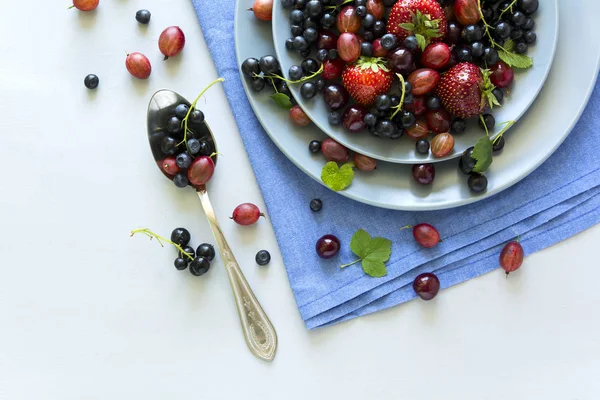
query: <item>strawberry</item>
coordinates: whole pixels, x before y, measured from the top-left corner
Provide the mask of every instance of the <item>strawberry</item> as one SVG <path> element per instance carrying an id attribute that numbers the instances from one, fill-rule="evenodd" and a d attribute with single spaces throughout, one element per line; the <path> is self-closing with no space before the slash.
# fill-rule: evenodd
<path id="1" fill-rule="evenodd" d="M 390 70 L 385 64 L 383 58 L 369 57 L 361 57 L 354 63 L 346 66 L 342 74 L 342 81 L 344 86 L 352 98 L 358 103 L 364 106 L 368 106 L 374 102 L 377 96 L 387 93 L 391 86 L 393 80 L 393 76 Z"/>
<path id="2" fill-rule="evenodd" d="M 439 82 L 436 93 L 440 98 L 445 108 L 453 115 L 460 118 L 469 118 L 477 116 L 488 104 L 491 109 L 494 105 L 500 105 L 498 101 L 492 92 L 496 88 L 490 81 L 490 71 L 481 69 L 472 63 L 464 62 L 454 66 L 443 75 Z"/>
<path id="3" fill-rule="evenodd" d="M 441 41 L 446 34 L 447 24 L 445 15 L 443 10 L 439 3 L 435 0 L 399 0 L 393 6 L 388 19 L 387 26 L 387 32 L 395 34 L 401 43 L 409 35 L 415 35 L 422 50 L 426 48 L 429 43 Z"/>

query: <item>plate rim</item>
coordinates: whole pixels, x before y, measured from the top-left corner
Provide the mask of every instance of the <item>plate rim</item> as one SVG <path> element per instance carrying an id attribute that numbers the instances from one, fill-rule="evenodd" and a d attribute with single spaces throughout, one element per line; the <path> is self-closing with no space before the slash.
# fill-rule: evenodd
<path id="1" fill-rule="evenodd" d="M 417 163 L 437 163 L 451 160 L 459 158 L 462 153 L 454 151 L 450 155 L 439 158 L 434 157 L 430 154 L 425 158 L 420 158 L 416 160 L 411 160 L 386 157 L 364 149 L 360 148 L 339 135 L 332 135 L 330 131 L 321 120 L 315 120 L 311 119 L 314 125 L 329 137 L 337 141 L 352 151 L 360 153 L 378 160 L 390 163 L 410 165 Z M 512 120 L 518 122 L 527 112 L 532 106 L 539 95 L 550 73 L 556 55 L 560 28 L 559 23 L 559 9 L 558 0 L 552 2 L 555 11 L 554 15 L 554 25 L 556 28 L 553 32 L 552 42 L 548 67 L 544 71 L 542 78 L 536 86 L 534 92 L 533 96 L 526 106 L 520 110 Z M 272 35 L 276 57 L 281 60 L 281 52 L 285 50 L 280 44 L 275 41 L 275 34 L 277 27 L 281 23 L 280 18 L 273 17 L 271 27 Z M 290 91 L 299 105 L 304 101 L 298 99 L 298 89 L 291 87 Z M 282 10 L 282 6 L 279 1 L 275 1 L 273 8 L 273 15 Z M 499 131 L 490 136 L 494 138 L 498 135 Z M 287 75 L 286 71 L 282 71 L 284 75 Z"/>

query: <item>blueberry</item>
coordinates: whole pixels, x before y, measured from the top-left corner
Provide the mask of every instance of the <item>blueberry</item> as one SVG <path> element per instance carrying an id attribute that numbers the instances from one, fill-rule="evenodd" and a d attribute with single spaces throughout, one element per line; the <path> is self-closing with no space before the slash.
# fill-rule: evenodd
<path id="1" fill-rule="evenodd" d="M 374 22 L 372 30 L 376 38 L 382 37 L 386 32 L 386 23 L 383 21 L 379 20 Z"/>
<path id="2" fill-rule="evenodd" d="M 203 257 L 197 257 L 190 263 L 189 267 L 190 273 L 194 275 L 195 276 L 200 276 L 205 274 L 210 268 L 210 261 L 207 259 Z"/>
<path id="3" fill-rule="evenodd" d="M 306 58 L 308 59 L 303 60 L 301 64 L 301 67 L 305 75 L 310 75 L 318 71 L 319 69 L 319 64 L 315 59 L 311 58 Z"/>
<path id="4" fill-rule="evenodd" d="M 471 62 L 473 59 L 471 52 L 469 48 L 462 48 L 458 50 L 457 54 L 457 58 L 459 62 Z"/>
<path id="5" fill-rule="evenodd" d="M 183 173 L 179 173 L 174 176 L 173 181 L 176 186 L 180 188 L 182 188 L 186 187 L 189 183 L 187 176 Z"/>
<path id="6" fill-rule="evenodd" d="M 377 121 L 377 116 L 371 113 L 367 113 L 364 118 L 363 120 L 368 127 L 373 127 L 376 125 Z"/>
<path id="7" fill-rule="evenodd" d="M 519 40 L 523 38 L 524 32 L 523 30 L 519 29 L 513 29 L 510 36 L 512 40 Z"/>
<path id="8" fill-rule="evenodd" d="M 528 31 L 533 30 L 533 29 L 535 25 L 535 21 L 530 17 L 528 17 L 525 22 L 521 27 L 524 31 Z"/>
<path id="9" fill-rule="evenodd" d="M 177 133 L 181 131 L 181 120 L 175 116 L 173 116 L 167 121 L 166 126 L 166 130 L 171 133 Z"/>
<path id="10" fill-rule="evenodd" d="M 189 110 L 189 107 L 185 104 L 180 104 L 176 106 L 175 111 L 175 116 L 181 120 L 182 120 L 186 117 Z"/>
<path id="11" fill-rule="evenodd" d="M 465 120 L 460 118 L 457 118 L 453 120 L 451 124 L 450 133 L 454 135 L 463 133 L 464 132 L 466 128 L 466 124 Z"/>
<path id="12" fill-rule="evenodd" d="M 459 167 L 461 171 L 462 172 L 467 175 L 469 175 L 472 171 L 475 166 L 477 161 L 473 158 L 472 159 L 472 155 L 474 148 L 475 147 L 470 147 L 464 151 L 459 161 Z"/>
<path id="13" fill-rule="evenodd" d="M 186 257 L 179 257 L 174 260 L 174 266 L 175 266 L 177 270 L 184 270 L 187 268 L 189 259 Z"/>
<path id="14" fill-rule="evenodd" d="M 440 98 L 436 96 L 431 96 L 427 101 L 427 108 L 430 110 L 439 110 L 442 106 L 441 100 Z"/>
<path id="15" fill-rule="evenodd" d="M 367 15 L 367 10 L 366 6 L 362 5 L 355 7 L 356 16 L 357 14 L 359 17 L 363 17 Z"/>
<path id="16" fill-rule="evenodd" d="M 191 241 L 191 236 L 190 232 L 186 229 L 181 227 L 174 229 L 171 234 L 170 240 L 175 243 L 183 247 L 188 245 L 187 244 Z"/>
<path id="17" fill-rule="evenodd" d="M 265 88 L 266 84 L 265 80 L 261 78 L 253 78 L 251 82 L 251 86 L 254 91 L 259 92 L 263 90 Z"/>
<path id="18" fill-rule="evenodd" d="M 294 4 L 294 0 L 281 0 L 281 3 L 284 8 L 291 8 Z"/>
<path id="19" fill-rule="evenodd" d="M 404 41 L 404 45 L 407 49 L 411 50 L 415 50 L 419 47 L 418 42 L 415 36 L 413 35 L 406 37 Z"/>
<path id="20" fill-rule="evenodd" d="M 173 155 L 177 151 L 177 147 L 178 141 L 175 139 L 171 137 L 165 137 L 162 139 L 161 146 L 161 150 L 164 154 L 169 155 Z"/>
<path id="21" fill-rule="evenodd" d="M 526 21 L 527 17 L 523 12 L 519 11 L 515 11 L 511 16 L 510 18 L 513 24 L 517 27 L 521 27 Z"/>
<path id="22" fill-rule="evenodd" d="M 416 151 L 421 154 L 425 155 L 429 154 L 430 144 L 426 139 L 419 139 L 416 143 Z"/>
<path id="23" fill-rule="evenodd" d="M 400 113 L 401 117 L 401 122 L 403 127 L 405 128 L 409 128 L 415 125 L 416 123 L 416 117 L 412 112 L 408 111 L 403 111 Z"/>
<path id="24" fill-rule="evenodd" d="M 261 266 L 265 266 L 265 265 L 269 264 L 270 260 L 271 260 L 271 256 L 269 252 L 265 250 L 261 250 L 256 254 L 255 259 L 256 263 Z"/>
<path id="25" fill-rule="evenodd" d="M 176 163 L 178 167 L 182 169 L 186 169 L 190 166 L 193 161 L 193 159 L 189 154 L 185 153 L 181 153 L 177 155 L 176 159 Z"/>
<path id="26" fill-rule="evenodd" d="M 199 245 L 197 249 L 196 250 L 196 256 L 201 257 L 203 257 L 209 260 L 209 261 L 213 261 L 216 255 L 214 246 L 210 244 L 206 243 L 202 243 L 204 244 Z"/>
<path id="27" fill-rule="evenodd" d="M 274 56 L 270 55 L 268 55 L 261 57 L 259 61 L 259 65 L 261 70 L 265 75 L 269 75 L 274 74 L 280 69 L 280 66 L 278 61 Z"/>
<path id="28" fill-rule="evenodd" d="M 148 10 L 144 9 L 140 9 L 142 10 L 137 11 L 135 17 L 138 22 L 142 24 L 147 24 L 149 23 L 151 18 L 151 14 Z"/>
<path id="29" fill-rule="evenodd" d="M 321 77 L 317 79 L 314 82 L 319 92 L 322 92 L 325 87 L 327 83 L 325 79 Z"/>
<path id="30" fill-rule="evenodd" d="M 527 31 L 524 35 L 525 42 L 528 44 L 534 44 L 537 40 L 537 36 L 535 32 L 531 31 Z"/>
<path id="31" fill-rule="evenodd" d="M 361 44 L 361 54 L 362 56 L 371 57 L 373 56 L 373 49 L 372 44 L 366 41 L 362 43 Z"/>
<path id="32" fill-rule="evenodd" d="M 479 120 L 479 125 L 481 129 L 486 129 L 487 127 L 487 131 L 491 131 L 495 126 L 496 120 L 495 122 L 495 117 L 491 114 L 484 114 Z"/>
<path id="33" fill-rule="evenodd" d="M 470 48 L 471 52 L 473 58 L 477 59 L 481 58 L 484 54 L 484 46 L 482 42 L 476 42 L 472 43 Z"/>
<path id="34" fill-rule="evenodd" d="M 377 132 L 379 136 L 386 138 L 391 138 L 397 133 L 396 130 L 396 126 L 390 121 L 386 119 L 383 119 L 378 121 L 375 127 L 375 131 Z"/>
<path id="35" fill-rule="evenodd" d="M 495 25 L 494 30 L 495 36 L 500 39 L 505 39 L 509 38 L 512 30 L 510 24 L 506 22 L 502 21 Z"/>
<path id="36" fill-rule="evenodd" d="M 303 98 L 307 99 L 311 99 L 315 97 L 317 93 L 317 88 L 315 84 L 311 82 L 304 82 L 300 88 L 300 92 Z"/>
<path id="37" fill-rule="evenodd" d="M 362 22 L 362 26 L 365 28 L 372 28 L 375 23 L 375 17 L 371 14 L 367 14 L 363 17 Z"/>
<path id="38" fill-rule="evenodd" d="M 254 78 L 255 74 L 257 75 L 260 73 L 260 69 L 259 60 L 255 58 L 247 58 L 242 64 L 241 68 L 244 75 L 249 78 Z"/>
<path id="39" fill-rule="evenodd" d="M 487 178 L 483 175 L 475 173 L 472 173 L 469 178 L 468 181 L 468 185 L 471 190 L 472 191 L 476 193 L 480 193 L 486 190 L 488 185 L 488 181 Z"/>
<path id="40" fill-rule="evenodd" d="M 99 79 L 97 75 L 93 74 L 90 74 L 85 77 L 84 82 L 85 87 L 89 89 L 95 89 L 98 87 L 99 83 Z"/>
<path id="41" fill-rule="evenodd" d="M 503 104 L 504 100 L 504 93 L 502 89 L 498 88 L 497 88 L 493 90 L 492 93 L 496 98 L 500 104 Z"/>
<path id="42" fill-rule="evenodd" d="M 390 33 L 386 34 L 384 34 L 381 38 L 381 46 L 386 50 L 391 50 L 397 46 L 397 39 L 395 35 Z"/>
<path id="43" fill-rule="evenodd" d="M 491 47 L 486 47 L 484 50 L 483 59 L 489 66 L 496 64 L 499 60 L 499 56 L 497 50 Z"/>
<path id="44" fill-rule="evenodd" d="M 315 198 L 310 201 L 310 208 L 313 212 L 317 212 L 321 211 L 323 204 L 321 199 Z"/>
<path id="45" fill-rule="evenodd" d="M 328 50 L 326 49 L 319 49 L 317 52 L 317 60 L 322 62 L 326 60 L 328 56 Z"/>
<path id="46" fill-rule="evenodd" d="M 325 27 L 330 27 L 336 23 L 336 18 L 330 13 L 325 13 L 321 19 L 321 24 Z"/>
<path id="47" fill-rule="evenodd" d="M 516 43 L 514 51 L 518 54 L 524 54 L 528 51 L 528 47 L 527 43 L 523 42 L 519 42 L 517 43 Z"/>
<path id="48" fill-rule="evenodd" d="M 199 153 L 201 148 L 201 144 L 199 140 L 192 138 L 187 141 L 187 147 L 190 154 L 195 155 Z"/>
<path id="49" fill-rule="evenodd" d="M 392 107 L 397 107 L 400 103 L 400 96 L 396 95 L 392 95 L 390 96 L 391 102 Z"/>
<path id="50" fill-rule="evenodd" d="M 483 31 L 481 27 L 477 25 L 468 25 L 463 28 L 462 33 L 462 37 L 466 42 L 471 43 L 482 40 L 483 36 Z"/>
<path id="51" fill-rule="evenodd" d="M 288 73 L 289 77 L 290 80 L 294 81 L 298 80 L 302 78 L 304 74 L 302 69 L 300 66 L 296 65 L 292 65 L 289 69 Z"/>
<path id="52" fill-rule="evenodd" d="M 303 11 L 299 10 L 300 9 L 295 9 L 290 12 L 290 19 L 292 23 L 302 23 L 304 19 L 304 15 Z"/>
<path id="53" fill-rule="evenodd" d="M 321 142 L 316 140 L 314 140 L 309 143 L 309 151 L 312 153 L 317 153 L 321 151 Z"/>
<path id="54" fill-rule="evenodd" d="M 519 0 L 517 3 L 518 8 L 524 12 L 525 14 L 530 15 L 534 13 L 538 10 L 539 6 L 539 0 Z"/>
<path id="55" fill-rule="evenodd" d="M 388 95 L 384 94 L 377 96 L 375 100 L 375 105 L 379 111 L 385 111 L 390 109 L 392 105 L 391 99 Z"/>
<path id="56" fill-rule="evenodd" d="M 304 28 L 300 25 L 293 24 L 295 25 L 291 25 L 291 32 L 292 36 L 296 37 L 297 36 L 302 36 L 304 32 Z M 293 43 L 292 44 L 293 46 Z"/>
<path id="57" fill-rule="evenodd" d="M 323 11 L 323 7 L 320 1 L 318 0 L 310 0 L 306 5 L 305 9 L 309 17 L 319 17 Z"/>
<path id="58" fill-rule="evenodd" d="M 200 110 L 194 109 L 190 114 L 188 121 L 195 124 L 202 123 L 204 122 L 205 118 L 204 113 Z M 263 82 L 265 81 L 261 79 Z"/>
<path id="59" fill-rule="evenodd" d="M 287 40 L 286 38 L 285 45 L 287 50 L 293 50 L 293 38 L 288 38 Z"/>
<path id="60" fill-rule="evenodd" d="M 298 36 L 300 35 L 294 37 L 293 48 L 300 51 L 308 49 L 309 45 L 305 38 L 302 36 Z"/>
<path id="61" fill-rule="evenodd" d="M 328 120 L 331 125 L 339 125 L 341 124 L 341 120 L 342 118 L 340 113 L 336 111 L 331 111 L 328 116 Z"/>

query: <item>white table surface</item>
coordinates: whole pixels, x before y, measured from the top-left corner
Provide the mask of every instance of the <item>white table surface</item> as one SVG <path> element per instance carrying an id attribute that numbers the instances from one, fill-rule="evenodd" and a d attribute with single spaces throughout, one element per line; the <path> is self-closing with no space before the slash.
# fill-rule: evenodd
<path id="1" fill-rule="evenodd" d="M 208 274 L 200 279 L 173 268 L 174 251 L 140 237 L 129 238 L 129 229 L 146 226 L 167 236 L 175 226 L 186 226 L 193 233 L 193 243 L 214 242 L 194 192 L 178 190 L 154 167 L 145 136 L 145 108 L 153 91 L 169 87 L 191 98 L 217 75 L 189 0 L 102 0 L 97 12 L 86 14 L 67 9 L 68 1 L 4 1 L 0 18 L 0 159 L 3 165 L 0 201 L 0 399 L 285 399 L 545 399 L 598 399 L 600 392 L 600 331 L 597 248 L 600 226 L 526 259 L 523 269 L 506 280 L 500 270 L 444 291 L 430 303 L 417 301 L 333 327 L 308 332 L 300 319 L 271 227 L 266 219 L 250 229 L 238 227 L 226 219 L 237 204 L 248 201 L 263 204 L 233 118 L 221 87 L 213 88 L 201 104 L 218 139 L 222 157 L 210 190 L 219 219 L 248 279 L 277 329 L 280 341 L 274 363 L 261 362 L 249 353 L 242 336 L 225 272 L 217 260 Z M 156 44 L 160 31 L 168 25 L 180 25 L 187 35 L 187 46 L 181 55 L 163 63 Z M 149 81 L 131 79 L 124 67 L 125 52 L 143 51 L 154 64 Z M 259 269 L 253 261 L 256 250 L 269 249 L 274 259 L 268 268 Z M 150 8 L 153 20 L 147 29 L 138 25 L 133 16 L 138 8 Z M 97 92 L 84 89 L 83 78 L 87 73 L 98 73 L 101 82 Z"/>

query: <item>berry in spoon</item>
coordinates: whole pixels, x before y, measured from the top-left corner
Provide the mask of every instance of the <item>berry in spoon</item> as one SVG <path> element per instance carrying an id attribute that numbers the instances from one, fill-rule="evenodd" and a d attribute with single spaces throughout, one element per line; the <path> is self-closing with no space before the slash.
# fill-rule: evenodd
<path id="1" fill-rule="evenodd" d="M 211 157 L 207 156 L 201 156 L 194 159 L 194 160 L 187 171 L 187 177 L 189 181 L 192 185 L 196 187 L 204 185 L 211 179 L 214 173 L 215 165 Z"/>

